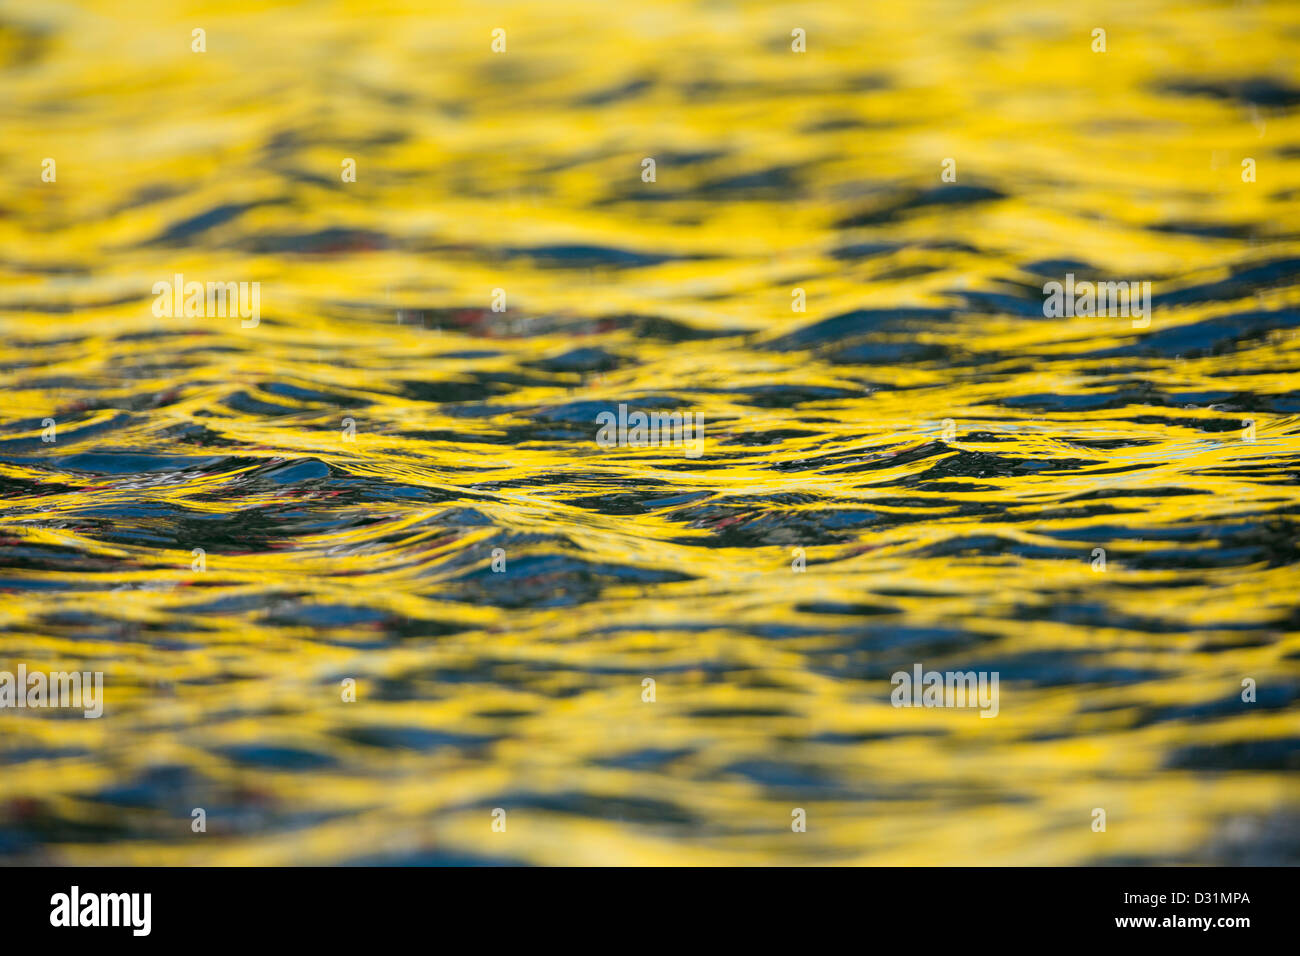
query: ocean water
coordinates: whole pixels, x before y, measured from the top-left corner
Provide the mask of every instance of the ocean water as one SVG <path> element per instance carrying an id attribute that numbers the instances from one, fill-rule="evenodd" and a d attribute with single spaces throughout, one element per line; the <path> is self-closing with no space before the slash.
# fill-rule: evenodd
<path id="1" fill-rule="evenodd" d="M 57 864 L 936 864 L 1293 863 L 1300 861 L 1300 215 L 1300 7 L 1286 2 L 547 3 L 41 3 L 0 7 L 0 670 L 102 672 L 103 717 L 50 708 L 0 708 L 0 861 Z M 915 668 L 998 675 L 997 709 L 892 706 L 892 676 Z M 1044 315 L 1049 282 L 1150 282 L 1145 315 Z M 603 446 L 597 417 L 619 408 L 701 418 L 700 445 Z M 245 309 L 171 308 L 186 282 L 243 284 Z"/>

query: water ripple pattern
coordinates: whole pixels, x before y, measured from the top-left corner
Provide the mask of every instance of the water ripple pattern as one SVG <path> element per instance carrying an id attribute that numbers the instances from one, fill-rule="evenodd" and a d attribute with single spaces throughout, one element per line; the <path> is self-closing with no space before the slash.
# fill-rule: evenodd
<path id="1" fill-rule="evenodd" d="M 0 709 L 0 861 L 66 864 L 526 863 L 531 864 L 1300 863 L 1300 495 L 1300 8 L 1291 2 L 633 3 L 84 3 L 40 1 L 0 10 L 0 670 L 103 672 L 103 718 L 57 709 Z M 1000 712 L 891 705 L 891 674 L 916 666 L 1000 674 Z M 1149 316 L 1045 315 L 1045 287 L 1070 280 L 1151 282 Z M 620 408 L 701 417 L 703 449 L 597 443 L 598 416 Z M 176 279 L 259 289 L 258 313 L 175 315 L 156 290 Z"/>

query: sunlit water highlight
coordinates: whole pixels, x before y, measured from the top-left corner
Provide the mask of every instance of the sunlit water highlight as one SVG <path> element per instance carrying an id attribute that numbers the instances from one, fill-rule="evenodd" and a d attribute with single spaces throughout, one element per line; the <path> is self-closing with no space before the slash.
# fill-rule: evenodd
<path id="1" fill-rule="evenodd" d="M 9 4 L 0 15 L 0 628 L 0 668 L 104 671 L 106 714 L 0 710 L 0 857 L 14 863 L 1295 863 L 1300 856 L 1296 784 L 1299 705 L 1300 239 L 1300 9 L 1289 3 L 691 3 L 566 3 L 489 5 Z M 890 707 L 890 674 L 914 666 L 1000 673 L 1000 714 Z M 1042 287 L 1066 275 L 1153 283 L 1150 327 L 1120 317 L 1044 319 Z M 703 415 L 705 451 L 598 446 L 596 415 L 617 406 Z M 179 274 L 196 281 L 260 282 L 261 319 L 154 317 L 152 287 Z M 808 53 L 790 52 L 791 28 L 807 30 Z M 490 52 L 494 27 L 508 30 L 507 53 Z M 1108 28 L 1106 53 L 1091 51 L 1093 28 Z"/>

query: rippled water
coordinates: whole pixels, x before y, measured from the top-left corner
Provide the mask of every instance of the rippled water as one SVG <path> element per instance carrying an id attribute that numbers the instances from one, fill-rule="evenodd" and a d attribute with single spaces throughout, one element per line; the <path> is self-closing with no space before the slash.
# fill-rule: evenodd
<path id="1" fill-rule="evenodd" d="M 0 498 L 0 669 L 103 671 L 105 715 L 0 709 L 0 856 L 12 863 L 528 862 L 533 863 L 1294 863 L 1298 861 L 1300 348 L 1300 9 L 1289 3 L 566 3 L 437 5 L 9 4 L 0 15 Z M 1000 713 L 890 706 L 890 674 L 916 665 L 1000 674 Z M 1123 317 L 1043 318 L 1043 284 L 1067 275 L 1152 282 L 1150 327 Z M 704 451 L 598 446 L 596 414 L 618 406 L 703 415 Z M 260 283 L 260 319 L 155 317 L 153 285 L 180 273 L 188 280 Z M 793 28 L 807 30 L 807 54 L 790 51 Z"/>

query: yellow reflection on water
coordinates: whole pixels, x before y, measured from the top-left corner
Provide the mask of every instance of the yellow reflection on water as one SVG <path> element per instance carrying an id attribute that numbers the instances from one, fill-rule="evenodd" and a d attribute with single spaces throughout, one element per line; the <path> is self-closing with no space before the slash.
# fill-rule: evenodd
<path id="1" fill-rule="evenodd" d="M 106 717 L 0 710 L 0 856 L 30 863 L 243 864 L 490 860 L 553 864 L 1295 862 L 1298 661 L 1296 513 L 1298 256 L 1300 17 L 1291 3 L 655 3 L 564 2 L 541 4 L 17 3 L 0 13 L 0 384 L 0 668 L 104 671 Z M 1146 333 L 1124 318 L 1043 319 L 1041 285 L 1065 274 L 1152 282 L 1157 306 Z M 595 445 L 594 411 L 620 402 L 703 414 L 707 454 Z M 1000 713 L 891 707 L 889 675 L 913 666 L 1001 671 Z M 260 282 L 261 318 L 155 316 L 153 286 L 178 274 L 196 282 Z M 1205 320 L 1259 313 L 1199 347 L 1138 347 Z M 900 321 L 784 338 L 844 312 L 926 309 Z"/>

